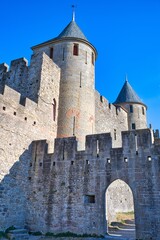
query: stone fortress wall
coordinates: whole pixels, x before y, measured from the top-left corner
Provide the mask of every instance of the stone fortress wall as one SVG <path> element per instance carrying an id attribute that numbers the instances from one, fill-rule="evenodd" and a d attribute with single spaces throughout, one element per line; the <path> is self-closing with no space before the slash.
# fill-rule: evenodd
<path id="1" fill-rule="evenodd" d="M 37 231 L 40 229 L 45 232 L 65 232 L 69 231 L 77 233 L 106 234 L 105 205 L 105 192 L 109 185 L 116 180 L 120 179 L 127 183 L 132 190 L 134 202 L 136 230 L 136 235 L 138 239 L 158 239 L 159 231 L 160 202 L 158 201 L 160 188 L 159 183 L 160 157 L 160 144 L 152 145 L 152 135 L 150 129 L 143 130 L 131 131 L 122 133 L 122 148 L 113 148 L 110 134 L 103 134 L 91 135 L 86 137 L 86 146 L 85 151 L 77 151 L 77 143 L 75 138 L 56 139 L 55 146 L 53 154 L 47 154 L 47 148 L 46 141 L 38 141 L 33 143 L 33 152 L 32 159 L 30 163 L 30 171 L 29 175 L 30 179 L 27 206 L 27 216 L 26 223 L 32 230 Z M 137 152 L 137 145 L 138 147 L 138 155 Z"/>
<path id="2" fill-rule="evenodd" d="M 97 133 L 101 133 L 110 132 L 112 136 L 113 146 L 116 147 L 122 147 L 121 132 L 124 131 L 128 130 L 128 115 L 127 111 L 120 107 L 116 106 L 112 105 L 114 104 L 109 103 L 107 99 L 99 94 L 96 90 L 95 93 L 95 100 L 96 98 L 95 104 L 96 108 L 95 109 L 95 125 L 96 129 L 95 132 Z"/>
<path id="3" fill-rule="evenodd" d="M 0 177 L 1 181 L 0 186 L 0 197 L 1 201 L 0 206 L 0 225 L 2 230 L 14 224 L 20 226 L 24 225 L 25 208 L 27 188 L 29 186 L 26 184 L 27 178 L 27 172 L 28 168 L 27 161 L 28 150 L 29 146 L 33 140 L 43 139 L 47 139 L 53 150 L 53 142 L 57 132 L 57 119 L 58 111 L 54 122 L 53 117 L 53 106 L 51 101 L 55 97 L 58 105 L 60 69 L 44 54 L 40 54 L 32 57 L 31 65 L 28 67 L 24 59 L 20 59 L 13 61 L 9 71 L 7 72 L 6 64 L 1 65 L 1 81 L 0 108 L 0 130 L 1 134 L 0 149 L 1 156 L 0 167 Z M 41 82 L 41 88 L 39 92 L 39 100 L 36 102 L 28 98 L 23 98 L 26 96 L 24 79 L 22 76 L 27 76 L 27 72 L 38 81 Z M 16 82 L 14 88 L 20 92 L 18 92 L 11 88 L 12 84 L 11 79 Z M 35 95 L 35 90 L 30 90 L 30 94 Z M 48 87 L 47 91 L 48 95 L 47 96 L 45 87 Z M 17 166 L 15 172 L 13 166 Z M 25 78 L 26 82 L 31 80 Z M 16 80 L 19 76 L 19 82 Z M 46 77 L 45 72 L 47 72 Z M 22 80 L 20 77 L 21 74 Z"/>

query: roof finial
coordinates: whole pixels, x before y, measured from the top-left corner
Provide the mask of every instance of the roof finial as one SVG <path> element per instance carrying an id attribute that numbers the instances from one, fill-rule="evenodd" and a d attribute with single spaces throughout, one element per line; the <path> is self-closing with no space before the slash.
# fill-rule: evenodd
<path id="1" fill-rule="evenodd" d="M 72 21 L 75 21 L 75 5 L 72 5 Z"/>
<path id="2" fill-rule="evenodd" d="M 127 72 L 125 76 L 125 81 L 128 82 L 128 79 Z"/>

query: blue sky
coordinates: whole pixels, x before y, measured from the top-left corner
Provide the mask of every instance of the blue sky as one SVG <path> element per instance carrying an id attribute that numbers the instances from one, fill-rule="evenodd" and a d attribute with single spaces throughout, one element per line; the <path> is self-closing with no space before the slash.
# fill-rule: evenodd
<path id="1" fill-rule="evenodd" d="M 125 81 L 125 76 L 127 72 L 129 82 L 141 99 L 148 107 L 148 126 L 151 122 L 154 129 L 160 129 L 160 0 L 101 0 L 97 1 L 89 0 L 61 0 L 57 1 L 53 0 L 29 0 L 25 1 L 19 0 L 10 0 L 6 1 L 1 1 L 0 8 L 1 8 L 0 21 L 1 25 L 0 46 L 0 63 L 6 62 L 9 66 L 11 60 L 22 57 L 26 57 L 29 61 L 32 53 L 30 47 L 50 39 L 57 36 L 71 20 L 72 12 L 72 4 L 76 4 L 76 21 L 79 26 L 87 38 L 96 48 L 98 52 L 98 57 L 96 63 L 96 89 L 111 102 L 114 102 Z"/>

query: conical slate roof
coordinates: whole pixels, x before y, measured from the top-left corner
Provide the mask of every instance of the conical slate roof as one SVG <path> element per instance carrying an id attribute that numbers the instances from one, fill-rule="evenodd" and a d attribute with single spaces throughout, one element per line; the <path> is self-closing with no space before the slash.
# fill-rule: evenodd
<path id="1" fill-rule="evenodd" d="M 131 86 L 128 82 L 127 80 L 126 80 L 116 100 L 114 103 L 114 104 L 125 103 L 130 102 L 134 103 L 138 103 L 143 104 L 142 100 L 141 100 Z"/>
<path id="2" fill-rule="evenodd" d="M 78 26 L 75 21 L 72 20 L 60 34 L 58 35 L 57 39 L 66 38 L 76 38 L 83 39 L 87 41 L 88 41 L 87 39 L 81 30 Z"/>

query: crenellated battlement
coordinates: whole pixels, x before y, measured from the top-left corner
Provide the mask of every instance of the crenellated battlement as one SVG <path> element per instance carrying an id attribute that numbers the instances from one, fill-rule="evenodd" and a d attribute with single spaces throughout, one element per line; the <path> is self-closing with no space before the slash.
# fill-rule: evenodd
<path id="1" fill-rule="evenodd" d="M 37 103 L 27 98 L 24 99 L 23 104 L 21 104 L 21 94 L 13 89 L 6 85 L 5 84 L 3 94 L 0 94 L 0 104 L 1 108 L 0 111 L 1 113 L 5 111 L 7 113 L 16 112 L 16 115 L 21 115 L 21 118 L 23 114 L 25 118 L 26 117 L 32 113 L 32 115 L 34 111 L 34 114 L 37 108 Z M 35 118 L 37 118 L 36 115 Z"/>
<path id="2" fill-rule="evenodd" d="M 113 143 L 112 143 L 114 147 L 121 147 L 121 132 L 124 131 L 128 130 L 128 117 L 127 113 L 123 108 L 119 107 L 116 106 L 108 102 L 108 100 L 104 97 L 99 94 L 99 92 L 95 91 L 95 119 L 96 125 L 95 123 L 96 129 L 96 133 L 98 133 L 111 132 L 112 140 L 113 138 Z"/>
<path id="3" fill-rule="evenodd" d="M 116 116 L 121 114 L 124 110 L 126 113 L 126 110 L 125 109 L 120 107 L 121 106 L 116 106 L 108 101 L 104 96 L 102 96 L 96 89 L 95 94 L 97 103 L 100 107 L 106 111 L 107 108 L 109 110 L 111 114 Z"/>
<path id="4" fill-rule="evenodd" d="M 119 160 L 125 163 L 131 161 L 142 158 L 146 155 L 145 159 L 141 159 L 144 161 L 148 161 L 149 156 L 154 159 L 154 154 L 158 153 L 153 151 L 155 147 L 152 143 L 152 135 L 150 129 L 143 129 L 145 130 L 129 131 L 122 132 L 122 148 L 112 148 L 112 138 L 110 133 L 99 134 L 91 135 L 86 136 L 86 143 L 84 151 L 77 151 L 77 142 L 76 137 L 64 138 L 59 139 L 55 139 L 54 153 L 51 155 L 50 153 L 48 156 L 55 161 L 69 161 L 83 159 L 85 162 L 86 160 L 90 161 L 94 160 L 99 161 L 102 159 L 107 161 L 109 163 L 114 162 L 117 156 Z M 47 155 L 47 144 L 45 140 L 37 141 L 33 142 L 33 149 L 36 149 L 36 152 L 44 157 L 43 160 L 48 159 Z M 157 149 L 157 143 L 156 146 Z M 160 143 L 159 146 L 160 148 Z"/>

